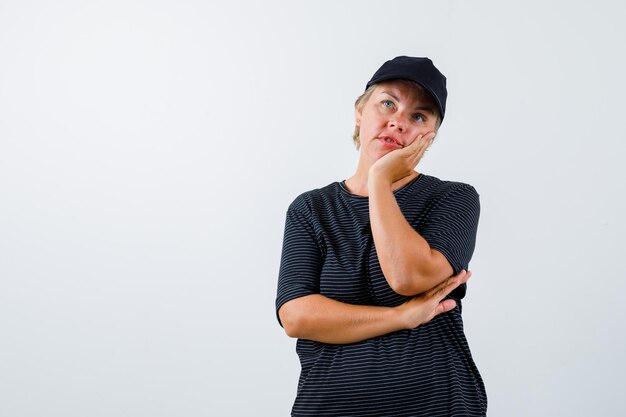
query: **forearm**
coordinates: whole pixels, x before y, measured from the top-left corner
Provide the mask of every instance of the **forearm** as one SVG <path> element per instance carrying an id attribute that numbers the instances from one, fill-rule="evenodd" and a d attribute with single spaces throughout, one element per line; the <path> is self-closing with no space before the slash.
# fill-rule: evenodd
<path id="1" fill-rule="evenodd" d="M 291 337 L 302 338 L 330 344 L 344 344 L 357 342 L 406 328 L 402 317 L 395 308 L 374 306 L 354 305 L 340 302 L 318 294 L 307 295 L 289 301 L 280 308 L 279 315 L 286 332 Z"/>
<path id="2" fill-rule="evenodd" d="M 431 249 L 427 241 L 414 230 L 404 217 L 398 205 L 389 182 L 378 179 L 375 175 L 371 175 L 368 182 L 370 220 L 372 232 L 381 269 L 391 287 L 397 292 L 404 295 L 413 295 L 421 293 L 441 283 L 453 273 L 452 268 L 442 254 Z"/>

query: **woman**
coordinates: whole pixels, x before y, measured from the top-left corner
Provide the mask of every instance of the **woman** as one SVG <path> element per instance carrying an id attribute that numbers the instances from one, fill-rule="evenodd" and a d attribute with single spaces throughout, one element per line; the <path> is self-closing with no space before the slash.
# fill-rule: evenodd
<path id="1" fill-rule="evenodd" d="M 354 139 L 361 154 L 355 174 L 347 180 L 301 194 L 288 208 L 276 303 L 277 315 L 287 334 L 298 338 L 297 349 L 302 369 L 292 416 L 482 416 L 486 414 L 487 399 L 482 379 L 474 363 L 463 332 L 461 302 L 470 273 L 466 271 L 474 248 L 479 212 L 478 193 L 468 184 L 441 180 L 415 171 L 417 164 L 432 141 L 445 115 L 446 79 L 428 59 L 401 56 L 388 61 L 376 72 L 355 104 L 356 125 Z"/>

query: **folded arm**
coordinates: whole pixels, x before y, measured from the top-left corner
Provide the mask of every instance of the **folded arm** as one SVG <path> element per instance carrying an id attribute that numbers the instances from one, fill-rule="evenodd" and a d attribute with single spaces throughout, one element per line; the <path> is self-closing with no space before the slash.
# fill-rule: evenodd
<path id="1" fill-rule="evenodd" d="M 355 305 L 340 302 L 318 294 L 313 294 L 293 299 L 283 304 L 278 312 L 282 324 L 288 336 L 333 344 L 342 344 L 353 343 L 400 330 L 414 328 L 429 321 L 437 315 L 451 310 L 457 305 L 453 299 L 444 299 L 451 291 L 468 280 L 472 273 L 463 271 L 459 274 L 452 277 L 426 292 L 397 307 L 390 307 Z"/>
<path id="2" fill-rule="evenodd" d="M 414 230 L 404 217 L 393 194 L 390 182 L 375 175 L 370 175 L 368 183 L 370 218 L 372 232 L 381 269 L 392 289 L 399 294 L 409 296 L 419 294 L 434 287 L 453 274 L 452 267 L 444 255 L 430 247 L 427 241 Z"/>

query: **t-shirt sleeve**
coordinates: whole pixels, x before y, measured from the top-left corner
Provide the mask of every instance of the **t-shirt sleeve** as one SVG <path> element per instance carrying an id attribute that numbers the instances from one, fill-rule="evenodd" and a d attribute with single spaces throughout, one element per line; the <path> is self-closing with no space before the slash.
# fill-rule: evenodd
<path id="1" fill-rule="evenodd" d="M 449 262 L 453 269 L 455 275 L 463 269 L 467 269 L 475 247 L 476 236 L 480 210 L 479 195 L 471 185 L 456 183 L 454 188 L 443 196 L 435 205 L 428 217 L 426 224 L 419 232 L 429 244 L 431 248 L 441 252 Z"/>
<path id="2" fill-rule="evenodd" d="M 287 213 L 285 225 L 282 253 L 279 273 L 276 304 L 276 315 L 282 327 L 278 311 L 283 304 L 293 299 L 307 295 L 319 293 L 320 275 L 323 263 L 322 251 L 317 239 L 315 230 L 308 216 L 298 210 L 290 207 Z"/>

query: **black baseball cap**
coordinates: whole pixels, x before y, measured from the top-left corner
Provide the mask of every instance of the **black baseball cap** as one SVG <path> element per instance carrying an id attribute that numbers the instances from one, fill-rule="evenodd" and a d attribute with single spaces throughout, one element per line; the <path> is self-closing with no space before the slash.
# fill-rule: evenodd
<path id="1" fill-rule="evenodd" d="M 377 83 L 394 79 L 403 79 L 413 81 L 425 88 L 433 97 L 438 107 L 442 121 L 445 113 L 447 95 L 446 82 L 446 77 L 437 69 L 429 58 L 423 57 L 417 57 L 399 56 L 384 63 L 376 72 L 366 86 L 366 89 L 372 85 Z"/>

